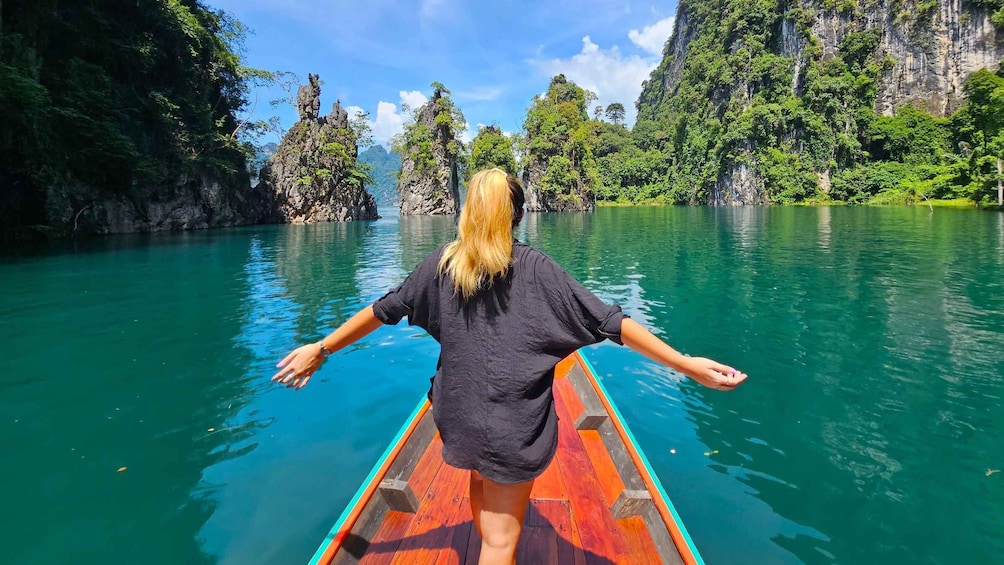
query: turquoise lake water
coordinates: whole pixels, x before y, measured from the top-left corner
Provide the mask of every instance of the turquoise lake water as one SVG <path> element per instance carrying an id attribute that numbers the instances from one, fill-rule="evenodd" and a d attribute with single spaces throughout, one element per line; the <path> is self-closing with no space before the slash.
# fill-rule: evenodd
<path id="1" fill-rule="evenodd" d="M 845 208 L 613 208 L 589 214 L 529 215 L 518 237 L 546 252 L 589 287 L 686 352 L 718 359 L 750 373 L 748 384 L 731 394 L 705 389 L 610 342 L 585 350 L 639 440 L 708 563 L 1001 563 L 1004 555 L 1004 472 L 1004 439 L 1004 214 L 949 209 Z M 0 485 L 0 563 L 304 564 L 427 387 L 439 349 L 432 339 L 407 325 L 381 329 L 328 362 L 305 390 L 293 392 L 269 383 L 276 361 L 293 346 L 318 338 L 400 281 L 425 254 L 453 237 L 453 218 L 392 218 L 366 223 L 260 227 L 146 236 L 122 236 L 18 250 L 0 259 L 0 439 L 5 480 Z"/>

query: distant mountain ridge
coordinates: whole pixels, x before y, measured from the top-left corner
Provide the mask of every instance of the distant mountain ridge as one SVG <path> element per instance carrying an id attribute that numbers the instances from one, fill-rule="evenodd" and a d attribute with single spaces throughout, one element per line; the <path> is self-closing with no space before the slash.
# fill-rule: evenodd
<path id="1" fill-rule="evenodd" d="M 373 182 L 367 187 L 380 207 L 392 207 L 396 208 L 401 204 L 397 188 L 397 179 L 401 166 L 401 158 L 396 152 L 387 150 L 381 145 L 373 145 L 360 153 L 359 162 L 371 167 L 370 175 Z"/>

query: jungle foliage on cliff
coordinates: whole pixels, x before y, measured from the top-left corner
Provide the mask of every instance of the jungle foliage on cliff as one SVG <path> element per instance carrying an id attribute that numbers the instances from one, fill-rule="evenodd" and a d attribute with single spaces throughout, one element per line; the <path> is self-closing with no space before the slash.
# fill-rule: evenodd
<path id="1" fill-rule="evenodd" d="M 561 75 L 553 77 L 546 93 L 534 99 L 524 120 L 523 167 L 525 176 L 545 197 L 574 200 L 582 198 L 591 198 L 600 183 L 599 173 L 593 151 L 596 144 L 596 122 L 588 118 L 587 109 L 596 96 Z"/>
<path id="2" fill-rule="evenodd" d="M 878 51 L 881 30 L 867 27 L 843 35 L 837 55 L 827 58 L 810 28 L 814 9 L 855 11 L 857 4 L 784 3 L 773 0 L 682 0 L 677 21 L 686 21 L 687 44 L 681 61 L 668 43 L 663 60 L 645 83 L 637 104 L 638 118 L 631 132 L 615 123 L 593 121 L 599 140 L 594 150 L 602 181 L 596 193 L 601 200 L 704 204 L 710 202 L 716 188 L 735 186 L 738 173 L 756 179 L 759 203 L 787 203 L 811 200 L 909 202 L 925 198 L 966 198 L 985 202 L 997 191 L 998 161 L 1004 154 L 1004 78 L 995 68 L 974 73 L 965 83 L 966 104 L 949 118 L 938 118 L 910 105 L 900 107 L 894 116 L 879 116 L 874 110 L 878 83 L 895 62 Z M 787 27 L 802 42 L 801 59 L 780 55 L 781 30 Z M 1002 2 L 988 0 L 977 3 L 999 14 Z"/>
<path id="3" fill-rule="evenodd" d="M 463 113 L 451 98 L 451 92 L 442 83 L 434 82 L 430 85 L 434 92 L 428 102 L 420 108 L 404 109 L 411 112 L 411 119 L 404 127 L 404 131 L 394 137 L 391 141 L 392 150 L 400 155 L 405 155 L 413 160 L 416 172 L 421 173 L 436 167 L 436 147 L 441 147 L 448 159 L 463 161 L 465 146 L 458 138 L 459 134 L 466 130 L 467 124 Z M 423 113 L 429 114 L 430 119 L 424 119 Z"/>
<path id="4" fill-rule="evenodd" d="M 3 2 L 0 26 L 0 108 L 5 124 L 0 130 L 0 180 L 7 187 L 0 206 L 4 222 L 35 223 L 42 215 L 45 187 L 85 185 L 130 198 L 136 187 L 156 185 L 186 171 L 214 175 L 244 174 L 249 146 L 241 141 L 242 125 L 237 116 L 248 106 L 248 91 L 256 82 L 272 80 L 273 74 L 244 67 L 241 58 L 245 28 L 235 19 L 196 0 L 156 0 L 137 2 L 90 0 L 66 2 L 43 0 L 36 2 Z"/>
<path id="5" fill-rule="evenodd" d="M 480 171 L 495 168 L 499 168 L 511 175 L 517 175 L 517 164 L 514 152 L 514 140 L 508 136 L 496 125 L 488 125 L 480 128 L 477 134 L 470 143 L 470 151 L 467 168 L 467 176 L 470 177 Z"/>

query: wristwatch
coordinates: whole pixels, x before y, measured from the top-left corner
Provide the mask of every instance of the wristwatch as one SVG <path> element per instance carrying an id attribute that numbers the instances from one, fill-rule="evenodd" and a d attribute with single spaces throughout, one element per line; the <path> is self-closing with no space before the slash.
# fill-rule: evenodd
<path id="1" fill-rule="evenodd" d="M 333 352 L 327 349 L 324 345 L 323 340 L 317 342 L 318 347 L 319 346 L 322 356 L 326 357 L 330 356 Z"/>

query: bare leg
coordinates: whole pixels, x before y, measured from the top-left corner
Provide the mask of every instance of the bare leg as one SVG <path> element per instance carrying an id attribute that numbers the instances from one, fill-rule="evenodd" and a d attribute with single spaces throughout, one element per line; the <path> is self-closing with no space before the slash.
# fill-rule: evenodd
<path id="1" fill-rule="evenodd" d="M 514 565 L 516 549 L 523 523 L 533 480 L 515 484 L 506 484 L 498 483 L 482 477 L 483 495 L 480 513 L 480 524 L 482 531 L 482 541 L 479 565 Z"/>
<path id="2" fill-rule="evenodd" d="M 480 513 L 483 506 L 483 481 L 481 475 L 473 470 L 470 473 L 470 504 L 475 528 L 480 538 L 482 534 Z"/>

